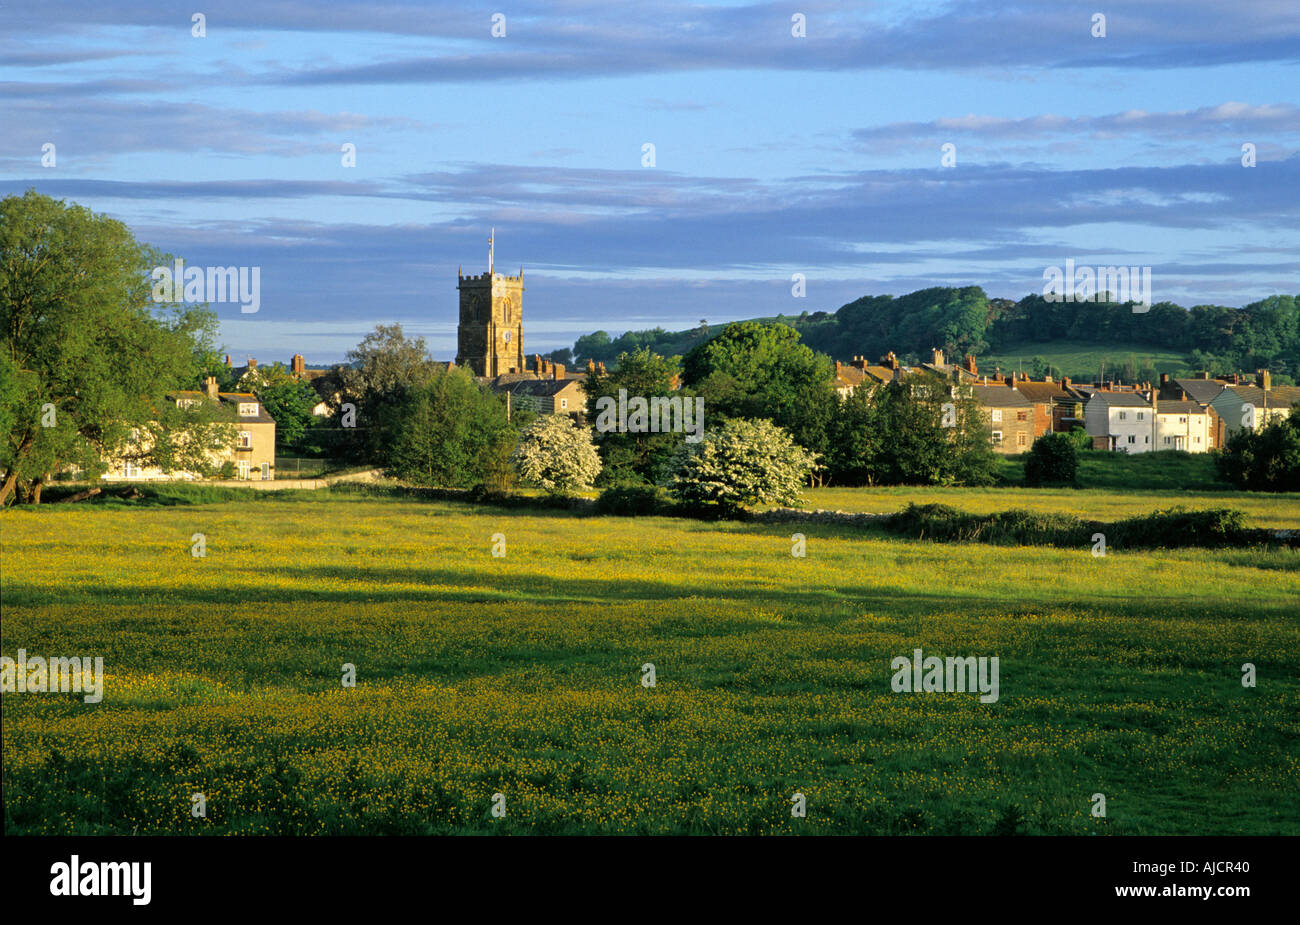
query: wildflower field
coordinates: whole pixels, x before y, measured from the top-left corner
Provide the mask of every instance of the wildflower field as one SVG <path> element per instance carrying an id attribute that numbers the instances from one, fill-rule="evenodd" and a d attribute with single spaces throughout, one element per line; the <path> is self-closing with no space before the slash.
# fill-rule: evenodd
<path id="1" fill-rule="evenodd" d="M 3 694 L 3 792 L 5 833 L 297 834 L 562 833 L 1300 834 L 1300 550 L 1284 549 L 1108 551 L 911 542 L 868 531 L 655 518 L 616 518 L 321 492 L 177 506 L 53 506 L 0 513 L 4 654 L 104 656 L 105 688 L 99 704 L 75 694 Z M 920 648 L 934 656 L 998 656 L 1001 695 L 991 704 L 970 693 L 893 693 L 890 661 Z M 806 558 L 791 556 L 793 529 L 806 534 Z M 1244 662 L 1257 666 L 1257 687 L 1242 686 Z M 794 794 L 806 797 L 806 818 L 791 816 Z M 191 815 L 193 794 L 205 795 L 206 817 Z M 206 555 L 191 555 L 193 534 L 205 535 Z M 356 686 L 342 685 L 344 663 L 355 665 Z M 644 664 L 654 664 L 655 687 L 642 686 Z M 1093 815 L 1094 793 L 1105 795 L 1106 816 Z M 504 795 L 504 816 L 492 815 L 495 793 Z M 845 494 L 827 506 L 854 506 Z"/>

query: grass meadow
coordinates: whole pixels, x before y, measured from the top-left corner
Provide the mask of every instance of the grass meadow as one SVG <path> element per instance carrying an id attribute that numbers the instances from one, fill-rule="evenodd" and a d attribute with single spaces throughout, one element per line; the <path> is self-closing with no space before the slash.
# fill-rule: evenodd
<path id="1" fill-rule="evenodd" d="M 859 833 L 994 834 L 1300 834 L 1300 550 L 1268 548 L 1126 552 L 914 542 L 865 531 L 806 525 L 807 557 L 792 558 L 791 526 L 592 516 L 323 491 L 194 504 L 53 506 L 0 513 L 4 654 L 104 656 L 104 700 L 88 705 L 76 694 L 3 695 L 4 826 L 7 834 Z M 890 660 L 918 648 L 927 655 L 999 657 L 1001 698 L 985 705 L 973 694 L 892 693 Z M 809 505 L 877 511 L 928 498 L 969 510 L 1030 505 L 1002 490 L 819 490 Z M 1250 525 L 1300 526 L 1300 500 L 1217 494 L 1214 505 L 1247 509 Z M 1083 491 L 1034 492 L 1038 503 L 1101 516 L 1123 500 Z M 1242 663 L 1257 665 L 1258 686 L 1242 687 Z M 192 794 L 206 795 L 207 818 L 191 816 Z M 791 817 L 793 794 L 806 795 L 807 818 Z M 190 555 L 192 534 L 206 534 L 206 557 Z M 343 663 L 356 665 L 356 687 L 341 685 Z M 656 687 L 642 686 L 642 664 L 655 665 Z M 492 816 L 493 793 L 505 794 L 505 817 Z M 1106 817 L 1091 815 L 1095 793 L 1106 796 Z M 505 557 L 492 556 L 493 534 L 505 534 Z"/>

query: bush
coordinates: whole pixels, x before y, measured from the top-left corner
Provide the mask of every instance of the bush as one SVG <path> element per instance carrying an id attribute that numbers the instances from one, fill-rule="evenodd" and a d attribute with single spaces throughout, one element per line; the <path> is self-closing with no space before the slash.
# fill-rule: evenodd
<path id="1" fill-rule="evenodd" d="M 598 496 L 596 503 L 597 513 L 619 516 L 638 516 L 656 514 L 667 506 L 667 498 L 662 490 L 654 486 L 623 485 L 607 489 Z"/>
<path id="2" fill-rule="evenodd" d="M 542 417 L 526 429 L 512 458 L 519 474 L 522 479 L 550 493 L 562 493 L 591 487 L 601 470 L 601 461 L 592 439 L 591 429 L 574 422 L 566 415 L 553 414 Z"/>
<path id="3" fill-rule="evenodd" d="M 806 484 L 817 458 L 794 442 L 790 435 L 767 420 L 748 420 L 737 418 L 728 421 L 719 429 L 706 434 L 701 443 L 682 445 L 666 465 L 665 482 L 671 492 L 689 507 L 704 507 L 728 516 L 740 513 L 747 505 L 771 503 L 799 504 L 801 488 Z"/>
<path id="4" fill-rule="evenodd" d="M 1075 442 L 1070 435 L 1062 433 L 1047 433 L 1035 440 L 1026 459 L 1025 470 L 1025 485 L 1076 483 L 1078 469 L 1078 450 Z"/>
<path id="5" fill-rule="evenodd" d="M 1234 509 L 1189 510 L 1180 506 L 1117 522 L 1110 527 L 1110 533 L 1103 529 L 1111 543 L 1129 547 L 1179 547 L 1184 546 L 1219 547 L 1249 542 L 1252 534 L 1245 529 L 1243 513 Z"/>
<path id="6" fill-rule="evenodd" d="M 1070 548 L 1088 548 L 1095 533 L 1103 533 L 1109 546 L 1116 549 L 1197 547 L 1210 548 L 1264 541 L 1266 532 L 1245 529 L 1243 513 L 1228 509 L 1196 511 L 1177 507 L 1112 523 L 1086 521 L 1071 515 L 1014 510 L 985 515 L 970 514 L 945 505 L 913 505 L 885 519 L 882 526 L 889 532 L 914 538 L 945 542 L 981 542 L 999 545 L 1047 545 Z"/>
<path id="7" fill-rule="evenodd" d="M 1229 439 L 1216 461 L 1220 475 L 1240 488 L 1258 491 L 1300 491 L 1300 415 L 1294 407 L 1289 418 L 1272 422 L 1258 431 L 1241 430 Z"/>

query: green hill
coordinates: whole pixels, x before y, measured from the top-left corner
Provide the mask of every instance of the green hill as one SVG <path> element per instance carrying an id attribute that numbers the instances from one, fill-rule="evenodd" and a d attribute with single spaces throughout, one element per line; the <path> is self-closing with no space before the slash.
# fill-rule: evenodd
<path id="1" fill-rule="evenodd" d="M 1131 361 L 1141 380 L 1149 377 L 1141 375 L 1144 370 L 1176 376 L 1191 375 L 1196 372 L 1189 356 L 1181 352 L 1138 344 L 1082 344 L 1069 341 L 1050 341 L 1046 342 L 1025 342 L 1008 346 L 1001 351 L 977 357 L 980 372 L 991 372 L 998 366 L 1004 373 L 1018 370 L 1035 373 L 1035 360 L 1041 360 L 1050 366 L 1053 375 L 1081 379 L 1092 379 L 1099 376 L 1104 362 L 1107 377 L 1123 378 L 1124 365 Z"/>

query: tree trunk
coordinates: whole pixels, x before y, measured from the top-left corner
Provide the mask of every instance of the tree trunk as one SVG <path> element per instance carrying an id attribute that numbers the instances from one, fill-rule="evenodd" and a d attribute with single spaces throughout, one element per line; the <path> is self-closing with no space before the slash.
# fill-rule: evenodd
<path id="1" fill-rule="evenodd" d="M 10 470 L 0 488 L 0 507 L 4 506 L 14 494 L 17 478 L 17 470 Z"/>
<path id="2" fill-rule="evenodd" d="M 62 499 L 62 503 L 68 503 L 80 501 L 92 497 L 101 493 L 102 489 L 98 487 L 95 487 L 72 495 L 66 498 Z"/>
<path id="3" fill-rule="evenodd" d="M 33 481 L 31 492 L 31 503 L 38 506 L 41 502 L 41 497 L 44 483 L 43 478 L 38 478 Z"/>

